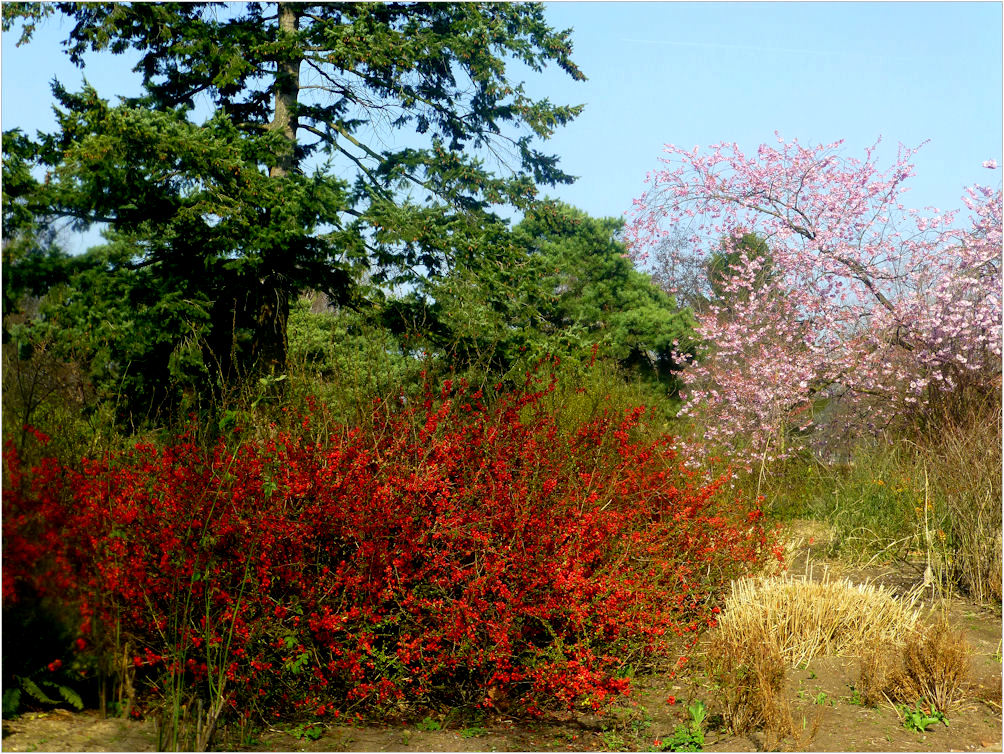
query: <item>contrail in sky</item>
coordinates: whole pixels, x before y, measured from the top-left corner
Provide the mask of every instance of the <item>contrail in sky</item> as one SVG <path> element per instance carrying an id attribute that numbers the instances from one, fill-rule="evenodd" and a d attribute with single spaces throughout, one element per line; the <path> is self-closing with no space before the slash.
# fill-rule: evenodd
<path id="1" fill-rule="evenodd" d="M 620 38 L 622 42 L 684 47 L 737 50 L 741 50 L 757 52 L 775 52 L 806 55 L 847 55 L 905 61 L 917 59 L 912 57 L 878 55 L 857 51 L 837 51 L 813 49 L 801 49 L 774 47 L 765 47 L 712 43 L 644 39 Z"/>

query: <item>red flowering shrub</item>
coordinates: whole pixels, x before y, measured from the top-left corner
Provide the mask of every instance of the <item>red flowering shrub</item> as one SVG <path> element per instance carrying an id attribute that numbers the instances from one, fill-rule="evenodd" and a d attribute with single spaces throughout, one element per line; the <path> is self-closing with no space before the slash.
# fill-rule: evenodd
<path id="1" fill-rule="evenodd" d="M 12 445 L 5 452 L 3 597 L 6 603 L 26 588 L 62 596 L 80 610 L 85 634 L 93 641 L 100 627 L 119 625 L 149 683 L 203 689 L 244 714 L 285 715 L 297 710 L 336 715 L 404 700 L 421 704 L 493 704 L 502 698 L 532 713 L 551 705 L 600 704 L 629 687 L 618 673 L 628 661 L 686 648 L 713 619 L 714 602 L 729 579 L 758 565 L 770 549 L 757 512 L 721 495 L 720 483 L 702 486 L 676 462 L 665 438 L 646 443 L 637 429 L 645 411 L 600 417 L 571 433 L 562 432 L 541 401 L 544 391 L 499 396 L 490 406 L 478 393 L 447 384 L 417 407 L 376 410 L 372 422 L 317 442 L 306 439 L 312 416 L 302 417 L 304 431 L 203 452 L 185 437 L 163 448 L 143 443 L 123 455 L 86 460 L 73 470 L 48 459 L 25 472 Z"/>

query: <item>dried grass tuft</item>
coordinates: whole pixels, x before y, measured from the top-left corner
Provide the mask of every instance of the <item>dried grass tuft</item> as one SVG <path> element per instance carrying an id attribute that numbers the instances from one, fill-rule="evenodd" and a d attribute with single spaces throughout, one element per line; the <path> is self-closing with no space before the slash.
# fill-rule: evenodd
<path id="1" fill-rule="evenodd" d="M 777 702 L 785 684 L 785 669 L 779 649 L 772 636 L 760 626 L 755 626 L 751 633 L 742 638 L 732 635 L 723 636 L 711 646 L 706 657 L 706 666 L 709 676 L 718 687 L 724 722 L 735 734 L 740 735 L 763 726 L 767 721 L 777 716 Z"/>
<path id="2" fill-rule="evenodd" d="M 932 458 L 932 482 L 945 501 L 951 545 L 949 555 L 948 576 L 975 600 L 982 603 L 1000 603 L 1002 598 L 1002 538 L 1001 515 L 1002 483 L 1002 413 L 1000 392 L 984 403 L 971 405 L 954 422 L 946 421 L 931 451 Z"/>
<path id="3" fill-rule="evenodd" d="M 811 724 L 798 725 L 794 722 L 790 702 L 784 695 L 786 673 L 780 650 L 773 636 L 762 626 L 755 626 L 750 634 L 742 637 L 731 635 L 713 644 L 705 657 L 706 669 L 709 676 L 718 689 L 718 699 L 722 708 L 723 723 L 737 735 L 743 735 L 759 729 L 763 729 L 765 750 L 776 750 L 786 741 L 790 751 L 805 751 L 817 732 L 823 709 L 818 710 Z"/>
<path id="4" fill-rule="evenodd" d="M 720 642 L 741 646 L 745 636 L 769 636 L 785 662 L 793 666 L 801 665 L 820 655 L 860 654 L 870 647 L 898 643 L 913 630 L 917 622 L 916 595 L 899 600 L 888 589 L 868 583 L 856 585 L 846 580 L 831 582 L 826 574 L 822 582 L 813 582 L 807 577 L 762 577 L 745 579 L 735 582 L 720 619 Z"/>
<path id="5" fill-rule="evenodd" d="M 968 676 L 970 649 L 961 631 L 953 632 L 946 622 L 942 621 L 932 626 L 911 631 L 903 645 L 899 647 L 884 645 L 874 646 L 862 656 L 859 688 L 866 703 L 874 706 L 883 700 L 893 703 L 913 704 L 921 700 L 946 714 L 964 698 L 965 683 Z"/>

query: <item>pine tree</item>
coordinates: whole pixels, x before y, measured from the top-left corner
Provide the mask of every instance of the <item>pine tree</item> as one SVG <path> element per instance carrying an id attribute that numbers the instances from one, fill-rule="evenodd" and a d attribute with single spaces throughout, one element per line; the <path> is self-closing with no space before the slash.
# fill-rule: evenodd
<path id="1" fill-rule="evenodd" d="M 338 304 L 357 306 L 490 251 L 503 207 L 529 208 L 537 201 L 537 186 L 570 182 L 555 160 L 536 147 L 581 109 L 532 98 L 510 73 L 516 63 L 536 72 L 554 63 L 575 79 L 585 78 L 571 60 L 569 33 L 550 29 L 539 4 L 422 3 L 222 4 L 198 3 L 5 3 L 3 9 L 4 30 L 20 25 L 23 44 L 48 14 L 63 14 L 74 23 L 64 47 L 76 65 L 91 51 L 138 52 L 144 94 L 114 104 L 89 86 L 76 93 L 54 83 L 59 109 L 58 131 L 31 139 L 22 134 L 4 134 L 5 173 L 17 166 L 19 180 L 5 185 L 4 218 L 19 216 L 21 234 L 31 235 L 22 216 L 30 213 L 37 234 L 58 218 L 71 218 L 81 226 L 104 222 L 114 248 L 132 251 L 114 270 L 145 270 L 144 285 L 158 285 L 156 295 L 190 303 L 207 362 L 224 380 L 283 370 L 290 299 L 306 287 L 324 291 Z M 43 167 L 42 179 L 27 178 L 25 164 Z M 5 261 L 18 263 L 15 244 Z M 9 161 L 8 143 L 18 149 Z"/>

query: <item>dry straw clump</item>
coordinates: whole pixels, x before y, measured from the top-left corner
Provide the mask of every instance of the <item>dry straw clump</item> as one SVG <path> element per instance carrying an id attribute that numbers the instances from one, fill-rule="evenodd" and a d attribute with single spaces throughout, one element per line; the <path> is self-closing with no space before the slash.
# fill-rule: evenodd
<path id="1" fill-rule="evenodd" d="M 956 423 L 950 424 L 942 431 L 933 450 L 932 481 L 946 502 L 951 543 L 948 573 L 974 600 L 984 603 L 1000 603 L 1002 598 L 1002 537 L 1001 516 L 1002 482 L 1001 399 L 999 393 L 982 406 L 974 407 Z"/>
<path id="2" fill-rule="evenodd" d="M 821 582 L 813 582 L 807 577 L 796 578 L 789 576 L 749 578 L 737 581 L 721 615 L 719 639 L 724 643 L 742 646 L 750 636 L 770 636 L 784 662 L 794 666 L 807 663 L 815 656 L 831 654 L 861 654 L 871 647 L 899 643 L 915 629 L 919 614 L 916 608 L 916 596 L 898 600 L 888 589 L 868 583 L 856 585 L 846 580 L 831 582 L 827 572 Z"/>
<path id="3" fill-rule="evenodd" d="M 962 632 L 953 632 L 946 622 L 942 621 L 932 626 L 910 632 L 902 646 L 876 646 L 862 656 L 859 688 L 866 703 L 874 706 L 883 700 L 893 703 L 913 704 L 921 700 L 946 714 L 963 699 L 966 679 L 968 675 L 970 650 Z"/>
<path id="4" fill-rule="evenodd" d="M 718 687 L 724 721 L 737 735 L 761 727 L 778 716 L 780 695 L 785 686 L 785 668 L 776 642 L 761 626 L 755 626 L 752 633 L 739 640 L 734 636 L 723 637 L 712 645 L 707 654 L 706 661 L 709 675 Z"/>
<path id="5" fill-rule="evenodd" d="M 968 648 L 961 634 L 953 633 L 944 622 L 931 627 L 919 625 L 918 592 L 897 599 L 889 590 L 869 583 L 855 584 L 847 580 L 831 581 L 826 573 L 821 582 L 813 582 L 809 577 L 763 576 L 735 581 L 706 657 L 707 672 L 717 687 L 724 721 L 737 735 L 762 728 L 768 750 L 788 740 L 795 750 L 805 750 L 818 729 L 822 707 L 811 723 L 795 724 L 790 703 L 785 697 L 785 667 L 803 665 L 819 655 L 856 655 L 862 657 L 860 690 L 869 705 L 882 701 L 914 703 L 921 699 L 945 713 L 960 700 L 968 667 Z"/>
<path id="6" fill-rule="evenodd" d="M 753 625 L 750 634 L 743 636 L 729 635 L 714 643 L 706 654 L 706 667 L 709 676 L 716 686 L 724 724 L 738 736 L 759 729 L 764 730 L 764 750 L 777 750 L 783 741 L 788 741 L 791 751 L 805 751 L 817 733 L 823 709 L 818 709 L 811 724 L 804 720 L 801 726 L 794 721 L 790 701 L 784 696 L 786 668 L 776 641 L 765 626 Z"/>

